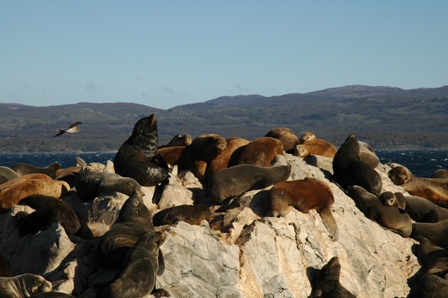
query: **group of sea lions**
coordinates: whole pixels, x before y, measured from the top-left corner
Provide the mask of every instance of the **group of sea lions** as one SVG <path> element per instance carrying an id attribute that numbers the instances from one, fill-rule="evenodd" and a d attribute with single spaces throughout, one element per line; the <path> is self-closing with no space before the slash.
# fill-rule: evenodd
<path id="1" fill-rule="evenodd" d="M 78 166 L 63 169 L 54 164 L 44 168 L 21 164 L 10 168 L 0 167 L 0 212 L 8 212 L 15 204 L 25 204 L 36 210 L 30 214 L 18 212 L 15 217 L 20 234 L 33 234 L 59 221 L 69 235 L 76 235 L 81 227 L 75 212 L 60 199 L 73 189 L 86 203 L 94 200 L 100 193 L 117 191 L 128 196 L 111 228 L 99 237 L 96 253 L 99 264 L 105 269 L 115 270 L 115 276 L 105 283 L 96 285 L 95 292 L 98 297 L 141 297 L 148 295 L 169 296 L 165 290 L 155 288 L 157 275 L 163 274 L 164 260 L 160 247 L 169 235 L 166 228 L 180 220 L 197 225 L 204 221 L 219 220 L 219 209 L 238 203 L 238 199 L 249 190 L 268 189 L 269 194 L 264 206 L 264 216 L 286 216 L 292 208 L 307 214 L 312 208 L 317 211 L 332 240 L 337 242 L 340 232 L 331 209 L 334 202 L 332 190 L 326 182 L 309 178 L 297 180 L 291 178 L 291 165 L 279 162 L 279 156 L 291 154 L 304 158 L 311 155 L 319 155 L 333 158 L 333 171 L 331 183 L 335 183 L 348 194 L 366 217 L 404 237 L 412 237 L 421 243 L 418 255 L 428 270 L 419 288 L 420 293 L 429 294 L 427 288 L 436 283 L 446 284 L 442 276 L 448 272 L 448 265 L 443 264 L 447 254 L 448 244 L 443 236 L 448 228 L 448 212 L 445 204 L 448 200 L 448 179 L 441 170 L 436 175 L 443 178 L 427 178 L 419 180 L 401 166 L 393 167 L 389 174 L 393 182 L 403 186 L 411 195 L 383 191 L 380 177 L 375 169 L 380 161 L 371 147 L 350 134 L 339 148 L 309 132 L 304 133 L 300 138 L 289 128 L 275 128 L 262 137 L 252 140 L 235 137 L 226 139 L 216 134 L 206 133 L 194 138 L 185 133 L 177 135 L 166 145 L 158 146 L 157 117 L 153 114 L 137 121 L 131 135 L 118 150 L 113 161 L 113 173 L 101 171 L 81 160 L 77 160 Z M 143 187 L 155 187 L 153 203 L 157 204 L 170 178 L 174 166 L 180 171 L 191 171 L 203 184 L 208 199 L 193 205 L 181 205 L 151 212 L 143 202 Z M 18 297 L 25 296 L 32 289 L 42 297 L 55 297 L 51 284 L 41 276 L 7 276 L 8 263 L 4 262 L 0 280 L 0 296 L 15 290 Z M 341 265 L 337 257 L 333 257 L 320 271 L 314 283 L 312 297 L 355 297 L 338 282 Z M 57 292 L 61 297 L 74 295 Z M 432 250 L 440 252 L 433 258 Z"/>

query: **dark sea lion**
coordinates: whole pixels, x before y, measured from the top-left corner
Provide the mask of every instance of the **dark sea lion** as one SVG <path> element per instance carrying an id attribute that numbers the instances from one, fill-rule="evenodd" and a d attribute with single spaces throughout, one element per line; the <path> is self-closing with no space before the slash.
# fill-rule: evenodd
<path id="1" fill-rule="evenodd" d="M 134 179 L 129 177 L 124 177 L 116 173 L 100 172 L 94 170 L 88 166 L 82 169 L 75 178 L 74 185 L 78 193 L 83 199 L 92 200 L 99 196 L 102 193 L 110 193 L 115 191 L 123 193 L 129 196 L 133 194 L 133 193 L 142 186 Z"/>
<path id="2" fill-rule="evenodd" d="M 221 204 L 228 198 L 235 197 L 240 195 L 249 190 L 262 189 L 281 181 L 287 180 L 291 172 L 291 165 L 288 165 L 269 167 L 260 166 L 252 164 L 241 164 L 221 170 L 214 174 L 209 184 L 209 192 L 213 199 L 217 204 Z"/>
<path id="3" fill-rule="evenodd" d="M 430 241 L 435 245 L 443 248 L 448 249 L 448 220 L 441 220 L 434 223 L 421 223 L 417 222 L 412 224 L 412 231 L 411 238 L 415 239 L 419 241 L 422 237 L 426 238 Z"/>
<path id="4" fill-rule="evenodd" d="M 159 146 L 159 149 L 162 148 L 170 147 L 175 146 L 187 146 L 191 144 L 192 142 L 192 138 L 189 134 L 185 133 L 183 133 L 175 136 L 165 145 Z"/>
<path id="5" fill-rule="evenodd" d="M 442 277 L 433 274 L 425 275 L 421 278 L 416 291 L 415 296 L 411 296 L 409 297 L 422 298 L 446 298 L 448 291 L 448 281 L 446 278 Z"/>
<path id="6" fill-rule="evenodd" d="M 361 161 L 373 168 L 375 168 L 379 165 L 380 161 L 378 157 L 372 148 L 368 143 L 360 141 L 358 141 L 358 142 L 360 146 L 360 157 Z"/>
<path id="7" fill-rule="evenodd" d="M 332 257 L 320 270 L 317 276 L 315 281 L 315 285 L 310 297 L 326 297 L 349 298 L 353 298 L 357 297 L 343 287 L 339 281 L 340 277 L 341 266 L 338 257 Z"/>
<path id="8" fill-rule="evenodd" d="M 33 297 L 36 293 L 48 292 L 52 290 L 52 284 L 40 275 L 32 274 L 22 274 L 17 276 L 9 277 L 0 277 L 0 297 L 9 297 L 7 298 L 16 297 Z"/>
<path id="9" fill-rule="evenodd" d="M 125 177 L 129 177 L 135 179 L 141 186 L 153 186 L 157 185 L 169 177 L 168 166 L 159 155 L 156 155 L 158 144 L 158 138 L 157 121 L 156 116 L 153 114 L 148 117 L 140 119 L 135 125 L 131 136 L 122 144 L 114 158 L 114 165 L 115 173 Z"/>
<path id="10" fill-rule="evenodd" d="M 272 187 L 269 192 L 269 198 L 267 210 L 267 216 L 285 216 L 293 207 L 303 213 L 309 213 L 309 210 L 316 209 L 320 216 L 324 225 L 328 231 L 333 241 L 338 240 L 338 228 L 332 212 L 331 207 L 334 203 L 334 197 L 330 187 L 324 182 L 313 179 L 306 179 L 302 180 L 292 180 L 279 182 Z"/>
<path id="11" fill-rule="evenodd" d="M 241 164 L 252 164 L 260 166 L 268 167 L 276 155 L 280 155 L 284 153 L 283 145 L 281 141 L 277 139 L 269 137 L 262 137 L 252 141 L 246 145 L 240 147 L 234 151 L 230 159 L 228 167 Z"/>
<path id="12" fill-rule="evenodd" d="M 226 138 L 226 147 L 223 152 L 216 157 L 207 164 L 207 168 L 206 172 L 209 179 L 217 172 L 228 167 L 230 159 L 234 151 L 243 146 L 247 145 L 250 141 L 246 139 L 237 137 Z"/>
<path id="13" fill-rule="evenodd" d="M 420 244 L 418 245 L 416 254 L 418 258 L 422 261 L 425 269 L 425 274 L 435 274 L 439 276 L 445 276 L 448 272 L 448 250 L 444 248 L 438 246 L 434 244 L 426 238 L 422 237 L 419 240 Z"/>
<path id="14" fill-rule="evenodd" d="M 19 177 L 20 175 L 10 168 L 5 166 L 0 166 L 0 184 Z"/>
<path id="15" fill-rule="evenodd" d="M 419 222 L 436 222 L 444 219 L 448 219 L 448 209 L 441 207 L 426 199 L 416 196 L 405 196 L 399 192 L 392 193 L 394 192 L 387 191 L 382 193 L 379 198 L 382 203 L 387 206 L 394 206 L 406 211 L 414 221 Z"/>
<path id="16" fill-rule="evenodd" d="M 347 187 L 348 195 L 355 201 L 356 205 L 366 217 L 382 226 L 391 230 L 397 233 L 403 237 L 410 237 L 412 230 L 412 219 L 406 212 L 398 208 L 391 206 L 386 206 L 382 204 L 378 197 L 373 194 L 362 187 L 357 185 Z"/>
<path id="17" fill-rule="evenodd" d="M 11 275 L 11 271 L 10 267 L 3 257 L 4 256 L 0 255 L 0 277 L 10 277 Z"/>
<path id="18" fill-rule="evenodd" d="M 448 170 L 444 169 L 439 169 L 435 171 L 434 171 L 430 178 L 448 178 Z"/>
<path id="19" fill-rule="evenodd" d="M 320 139 L 313 139 L 297 145 L 296 146 L 293 152 L 293 155 L 298 156 L 302 158 L 306 157 L 310 155 L 318 155 L 333 158 L 337 151 L 337 148 L 332 144 L 324 140 Z"/>
<path id="20" fill-rule="evenodd" d="M 59 222 L 65 230 L 67 235 L 71 235 L 76 233 L 80 229 L 81 225 L 77 215 L 70 206 L 69 206 L 61 200 L 51 196 L 39 195 L 32 195 L 20 201 L 20 204 L 25 204 L 36 210 L 28 215 L 24 216 L 24 214 L 20 212 L 16 214 L 16 221 L 18 229 L 21 235 L 30 234 L 34 234 L 43 229 L 50 226 L 53 222 Z"/>
<path id="21" fill-rule="evenodd" d="M 294 131 L 289 128 L 283 127 L 279 127 L 281 128 L 275 128 L 269 131 L 265 136 L 266 137 L 271 137 L 277 139 L 281 141 L 283 145 L 284 151 L 288 153 L 292 153 L 295 149 L 296 145 L 300 143 L 300 139 L 299 138 L 294 132 Z"/>
<path id="22" fill-rule="evenodd" d="M 407 167 L 399 165 L 391 169 L 388 173 L 389 177 L 395 185 L 399 185 L 401 186 L 412 195 L 422 197 L 431 201 L 437 205 L 442 206 L 440 207 L 448 208 L 448 178 L 434 178 L 418 177 L 413 175 Z"/>
<path id="23" fill-rule="evenodd" d="M 150 232 L 154 229 L 151 218 L 151 213 L 143 202 L 141 190 L 137 190 L 131 197 L 129 197 L 123 205 L 120 211 L 117 219 L 113 226 L 100 238 L 97 248 L 97 256 L 100 263 L 104 268 L 109 269 L 114 268 L 119 269 L 129 250 L 141 236 L 148 232 Z"/>
<path id="24" fill-rule="evenodd" d="M 170 225 L 174 224 L 179 221 L 183 221 L 188 223 L 192 225 L 199 225 L 204 219 L 208 221 L 212 213 L 210 207 L 203 205 L 180 205 L 167 208 L 162 210 L 153 215 L 153 225 L 156 226 L 166 225 Z"/>
<path id="25" fill-rule="evenodd" d="M 378 197 L 381 193 L 382 189 L 382 183 L 381 176 L 373 168 L 361 161 L 359 155 L 360 151 L 360 147 L 358 142 L 353 134 L 350 134 L 345 141 L 340 147 L 336 153 L 333 160 L 333 178 L 343 189 L 347 190 L 347 186 L 358 185 L 362 187 L 373 194 Z"/>
<path id="26" fill-rule="evenodd" d="M 155 288 L 157 275 L 161 275 L 164 270 L 163 256 L 159 248 L 167 238 L 165 232 L 148 232 L 141 236 L 128 253 L 118 274 L 114 279 L 105 289 L 101 291 L 100 297 L 108 298 L 145 297 L 151 293 Z"/>
<path id="27" fill-rule="evenodd" d="M 17 163 L 10 168 L 15 171 L 19 176 L 22 176 L 28 174 L 40 173 L 45 174 L 54 179 L 56 174 L 56 172 L 60 167 L 59 163 L 54 163 L 50 164 L 45 167 L 40 167 L 28 164 L 22 163 Z"/>

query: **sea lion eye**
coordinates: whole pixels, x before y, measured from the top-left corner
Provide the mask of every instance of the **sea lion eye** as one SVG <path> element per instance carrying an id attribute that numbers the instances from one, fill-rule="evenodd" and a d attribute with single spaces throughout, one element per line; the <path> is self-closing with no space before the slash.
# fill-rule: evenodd
<path id="1" fill-rule="evenodd" d="M 137 210 L 135 210 L 135 214 L 138 215 L 139 215 L 139 211 Z"/>

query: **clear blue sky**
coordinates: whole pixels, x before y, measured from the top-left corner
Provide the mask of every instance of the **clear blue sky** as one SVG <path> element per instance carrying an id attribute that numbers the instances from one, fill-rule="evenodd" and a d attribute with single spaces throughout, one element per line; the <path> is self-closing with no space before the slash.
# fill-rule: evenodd
<path id="1" fill-rule="evenodd" d="M 291 93 L 304 93 L 328 88 L 356 84 L 399 87 L 404 89 L 441 87 L 448 84 L 448 1 L 401 1 L 262 1 L 132 1 L 42 0 L 38 1 L 0 0 L 0 102 L 7 103 L 13 102 L 38 106 L 44 106 L 83 102 L 133 102 L 164 109 L 184 104 L 202 102 L 226 95 L 255 94 L 270 96 Z"/>

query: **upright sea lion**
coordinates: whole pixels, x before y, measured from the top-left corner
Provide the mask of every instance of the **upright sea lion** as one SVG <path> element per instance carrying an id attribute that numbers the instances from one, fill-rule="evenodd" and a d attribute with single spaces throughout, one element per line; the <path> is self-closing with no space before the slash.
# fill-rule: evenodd
<path id="1" fill-rule="evenodd" d="M 51 177 L 51 178 L 55 178 L 56 172 L 60 167 L 59 163 L 54 163 L 50 164 L 45 167 L 40 167 L 28 164 L 22 163 L 17 163 L 10 168 L 15 171 L 19 176 L 22 176 L 28 174 L 40 173 L 45 174 Z"/>
<path id="2" fill-rule="evenodd" d="M 430 241 L 435 245 L 443 248 L 448 249 L 448 220 L 441 220 L 434 223 L 421 223 L 417 222 L 412 224 L 412 231 L 411 238 L 418 240 L 422 237 L 426 238 Z"/>
<path id="3" fill-rule="evenodd" d="M 246 145 L 251 142 L 247 139 L 236 137 L 226 138 L 226 147 L 223 152 L 216 157 L 207 164 L 207 177 L 210 178 L 217 172 L 228 167 L 230 159 L 233 153 L 236 150 L 241 147 Z"/>
<path id="4" fill-rule="evenodd" d="M 328 297 L 349 298 L 353 298 L 357 297 L 343 287 L 339 281 L 340 277 L 341 266 L 338 257 L 332 257 L 320 270 L 316 278 L 314 288 L 311 294 L 311 297 Z"/>
<path id="5" fill-rule="evenodd" d="M 285 216 L 291 209 L 293 207 L 303 213 L 309 213 L 309 210 L 316 209 L 320 216 L 324 225 L 328 231 L 333 241 L 338 240 L 338 228 L 332 212 L 331 207 L 334 203 L 334 197 L 330 187 L 324 182 L 313 179 L 306 179 L 302 180 L 292 180 L 279 182 L 270 189 L 267 211 L 267 216 Z"/>
<path id="6" fill-rule="evenodd" d="M 157 185 L 169 177 L 168 167 L 161 157 L 156 154 L 158 142 L 157 120 L 154 113 L 148 117 L 140 119 L 135 125 L 131 136 L 122 144 L 114 158 L 114 167 L 116 174 L 135 179 L 141 186 L 153 186 Z"/>
<path id="7" fill-rule="evenodd" d="M 358 142 L 353 134 L 350 134 L 345 141 L 340 147 L 334 157 L 333 162 L 333 172 L 334 170 L 333 178 L 343 189 L 347 190 L 347 186 L 358 185 L 362 187 L 373 194 L 378 197 L 381 193 L 382 189 L 382 183 L 381 176 L 373 168 L 361 161 L 359 155 L 360 151 L 360 147 Z"/>
<path id="8" fill-rule="evenodd" d="M 404 211 L 398 208 L 391 206 L 391 207 L 383 205 L 377 196 L 376 196 L 362 187 L 357 185 L 347 187 L 348 195 L 355 201 L 356 205 L 366 217 L 382 226 L 391 230 L 397 233 L 403 237 L 410 237 L 412 230 L 412 221 L 410 216 Z"/>
<path id="9" fill-rule="evenodd" d="M 318 155 L 333 158 L 337 151 L 337 148 L 332 144 L 324 140 L 320 139 L 313 139 L 300 144 L 296 145 L 293 154 L 302 158 L 311 155 Z"/>
<path id="10" fill-rule="evenodd" d="M 150 212 L 144 203 L 143 203 L 141 190 L 136 190 L 134 194 L 126 200 L 120 211 L 117 219 L 113 226 L 100 238 L 97 248 L 97 256 L 100 263 L 104 268 L 108 269 L 113 268 L 118 269 L 122 264 L 129 250 L 141 236 L 148 232 L 150 232 L 154 229 L 151 218 Z"/>
<path id="11" fill-rule="evenodd" d="M 241 164 L 252 164 L 266 167 L 270 165 L 275 155 L 282 154 L 284 153 L 283 143 L 280 140 L 269 137 L 263 137 L 254 140 L 244 146 L 239 147 L 238 149 L 234 151 L 230 159 L 228 167 Z"/>
<path id="12" fill-rule="evenodd" d="M 432 178 L 418 177 L 413 175 L 407 167 L 399 165 L 391 169 L 388 173 L 389 177 L 395 185 L 399 185 L 401 186 L 412 195 L 421 197 L 425 198 L 442 207 L 447 208 L 448 206 L 448 178 Z"/>
<path id="13" fill-rule="evenodd" d="M 441 207 L 426 199 L 416 196 L 405 196 L 399 192 L 392 193 L 394 192 L 387 191 L 382 193 L 379 198 L 383 205 L 390 206 L 394 206 L 406 211 L 414 221 L 419 222 L 436 222 L 444 219 L 448 219 L 448 209 Z"/>
<path id="14" fill-rule="evenodd" d="M 162 210 L 153 215 L 153 225 L 156 226 L 166 225 L 170 225 L 174 224 L 179 221 L 183 221 L 188 223 L 192 225 L 198 225 L 204 220 L 208 220 L 212 214 L 212 210 L 209 206 L 201 205 L 179 205 L 168 208 Z"/>
<path id="15" fill-rule="evenodd" d="M 31 297 L 38 293 L 46 292 L 50 292 L 52 289 L 52 284 L 40 275 L 26 273 L 28 274 L 23 274 L 12 277 L 0 277 L 0 297 Z"/>
<path id="16" fill-rule="evenodd" d="M 217 204 L 221 204 L 228 198 L 238 196 L 249 190 L 262 189 L 281 181 L 287 180 L 291 172 L 291 165 L 288 165 L 269 167 L 260 166 L 252 164 L 242 164 L 224 169 L 214 174 L 209 184 L 209 192 L 213 199 Z"/>
<path id="17" fill-rule="evenodd" d="M 292 153 L 295 149 L 296 145 L 300 143 L 300 139 L 299 138 L 294 132 L 294 131 L 289 128 L 283 127 L 279 127 L 281 128 L 275 128 L 269 131 L 265 136 L 266 137 L 271 137 L 277 139 L 281 141 L 283 145 L 284 151 L 288 153 Z"/>
<path id="18" fill-rule="evenodd" d="M 156 276 L 162 274 L 164 270 L 163 256 L 159 248 L 166 239 L 166 235 L 162 232 L 148 232 L 141 236 L 128 253 L 121 267 L 120 271 L 111 284 L 101 291 L 100 297 L 109 298 L 145 297 L 151 293 L 155 288 L 156 280 Z"/>

